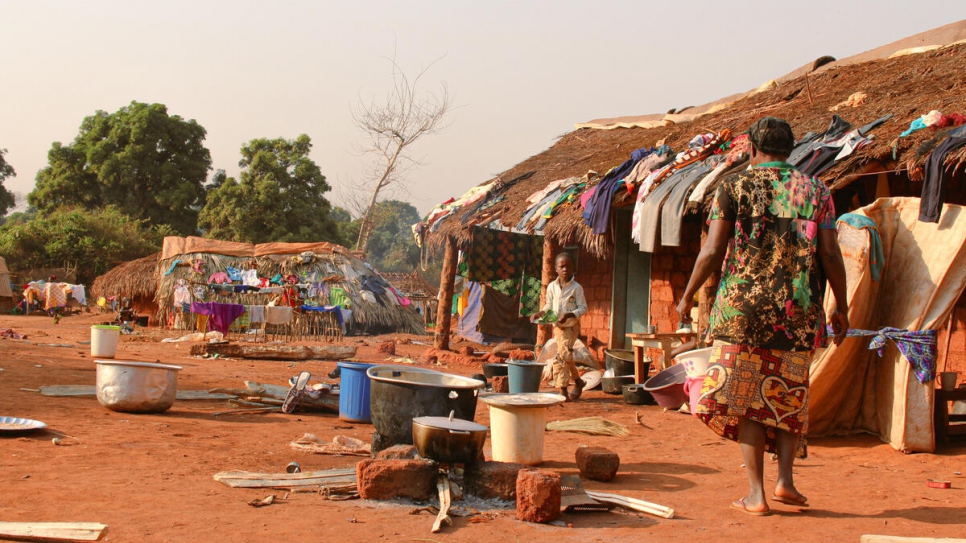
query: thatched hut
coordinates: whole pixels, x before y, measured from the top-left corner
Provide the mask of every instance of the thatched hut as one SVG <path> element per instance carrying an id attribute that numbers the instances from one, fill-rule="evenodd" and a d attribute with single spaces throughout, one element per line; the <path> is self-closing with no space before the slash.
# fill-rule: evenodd
<path id="1" fill-rule="evenodd" d="M 330 243 L 268 243 L 255 245 L 246 243 L 229 242 L 193 237 L 166 237 L 156 276 L 157 288 L 155 299 L 159 307 L 159 321 L 168 323 L 174 299 L 175 285 L 180 282 L 196 287 L 207 287 L 210 279 L 214 274 L 227 272 L 229 267 L 241 270 L 256 270 L 258 277 L 271 278 L 277 275 L 289 277 L 301 284 L 324 285 L 325 289 L 341 289 L 349 300 L 352 313 L 351 322 L 356 329 L 374 333 L 395 332 L 422 333 L 423 328 L 420 316 L 407 300 L 401 300 L 388 288 L 388 284 L 372 266 L 351 254 L 346 248 Z"/>
<path id="2" fill-rule="evenodd" d="M 119 299 L 128 298 L 131 302 L 131 307 L 137 314 L 148 317 L 149 324 L 153 325 L 157 324 L 158 307 L 154 299 L 157 288 L 156 277 L 156 271 L 161 253 L 156 253 L 145 257 L 121 264 L 95 279 L 91 286 L 88 298 L 92 302 L 101 297 L 108 298 L 114 296 Z"/>
<path id="3" fill-rule="evenodd" d="M 423 317 L 424 324 L 432 323 L 435 317 L 439 289 L 424 278 L 418 270 L 411 273 L 383 272 L 382 276 L 412 301 L 418 311 Z"/>
<path id="4" fill-rule="evenodd" d="M 669 114 L 593 121 L 564 136 L 551 147 L 479 185 L 485 196 L 464 199 L 469 204 L 441 204 L 417 230 L 423 233 L 423 249 L 444 257 L 436 345 L 443 348 L 448 343 L 450 305 L 458 251 L 471 251 L 475 226 L 518 231 L 525 214 L 533 211 L 533 201 L 527 200 L 557 181 L 584 177 L 586 191 L 597 187 L 604 173 L 626 162 L 634 149 L 668 144 L 675 152 L 687 149 L 694 136 L 708 132 L 740 134 L 764 114 L 787 118 L 798 136 L 824 132 L 835 114 L 857 128 L 892 115 L 872 130 L 873 139 L 822 171 L 821 178 L 831 187 L 839 214 L 868 205 L 878 198 L 919 196 L 923 189 L 926 164 L 933 150 L 955 128 L 938 126 L 899 136 L 916 120 L 931 111 L 966 113 L 966 95 L 962 92 L 966 70 L 966 44 L 956 43 L 966 37 L 966 20 L 851 58 L 835 62 L 826 57 L 750 92 Z M 544 287 L 551 278 L 552 255 L 564 247 L 577 255 L 577 273 L 587 295 L 589 310 L 580 324 L 589 341 L 598 340 L 613 348 L 625 347 L 626 333 L 644 331 L 644 326 L 655 324 L 660 332 L 674 332 L 678 318 L 675 308 L 701 245 L 707 203 L 716 186 L 709 187 L 699 205 L 681 210 L 680 238 L 669 244 L 659 240 L 650 252 L 641 251 L 631 237 L 632 215 L 640 184 L 616 191 L 609 202 L 610 216 L 606 233 L 594 233 L 583 220 L 579 194 L 542 216 L 549 217 L 539 231 L 527 223 L 523 229 L 544 238 Z M 957 302 L 942 310 L 939 344 L 949 343 L 939 369 L 966 371 L 966 338 L 958 326 L 966 315 L 961 284 Z M 945 203 L 966 204 L 963 167 L 966 162 L 966 146 L 946 155 L 943 165 L 952 177 L 945 185 Z M 702 294 L 701 315 L 707 316 L 709 294 L 716 286 L 710 284 Z M 882 430 L 857 424 L 850 428 L 839 426 L 828 431 Z M 905 392 L 897 391 L 896 412 L 902 412 Z M 887 437 L 897 447 L 906 448 L 905 438 Z M 656 213 L 666 213 L 662 199 L 651 208 Z M 920 440 L 911 450 L 929 450 Z M 649 204 L 647 193 L 640 201 Z"/>

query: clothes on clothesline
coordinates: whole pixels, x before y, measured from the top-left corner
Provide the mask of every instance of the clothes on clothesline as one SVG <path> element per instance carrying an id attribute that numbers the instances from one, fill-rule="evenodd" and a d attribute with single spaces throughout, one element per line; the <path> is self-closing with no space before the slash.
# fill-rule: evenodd
<path id="1" fill-rule="evenodd" d="M 966 126 L 962 126 L 950 132 L 945 140 L 936 147 L 927 159 L 925 177 L 922 189 L 921 198 L 919 220 L 923 222 L 939 223 L 939 221 L 946 195 L 946 186 L 952 175 L 945 163 L 946 157 L 952 152 L 966 145 Z"/>
<path id="2" fill-rule="evenodd" d="M 291 323 L 293 316 L 293 308 L 290 306 L 265 306 L 264 311 L 265 323 L 273 325 L 283 325 Z"/>
<path id="3" fill-rule="evenodd" d="M 597 185 L 594 194 L 590 198 L 582 215 L 585 224 L 590 227 L 594 234 L 602 234 L 606 232 L 609 226 L 609 219 L 613 201 L 613 197 L 618 185 L 640 160 L 652 153 L 654 149 L 640 148 L 631 153 L 630 158 L 620 165 L 607 172 Z"/>
<path id="4" fill-rule="evenodd" d="M 877 282 L 880 280 L 885 261 L 882 245 L 881 238 L 879 234 L 878 225 L 871 219 L 865 216 L 852 213 L 846 213 L 839 217 L 836 221 L 845 223 L 857 229 L 864 229 L 869 232 L 870 240 L 870 247 L 869 262 L 870 270 L 873 280 Z"/>
<path id="5" fill-rule="evenodd" d="M 209 316 L 209 324 L 210 328 L 221 332 L 226 335 L 230 326 L 235 320 L 245 312 L 245 306 L 238 304 L 228 304 L 216 302 L 192 302 L 190 308 L 192 313 L 199 315 L 205 315 Z"/>
<path id="6" fill-rule="evenodd" d="M 873 336 L 868 346 L 869 350 L 876 350 L 879 356 L 883 356 L 887 340 L 893 341 L 899 351 L 910 363 L 919 382 L 925 384 L 935 379 L 937 352 L 937 330 L 931 330 L 911 331 L 892 327 L 886 327 L 876 331 L 872 330 L 851 329 L 847 330 L 847 337 L 864 337 Z M 830 325 L 827 329 L 830 335 L 834 333 Z"/>
<path id="7" fill-rule="evenodd" d="M 498 279 L 509 279 L 524 275 L 542 276 L 543 238 L 539 236 L 534 236 L 478 227 L 474 227 L 470 249 L 466 259 L 468 267 L 467 276 L 470 281 L 487 282 Z"/>

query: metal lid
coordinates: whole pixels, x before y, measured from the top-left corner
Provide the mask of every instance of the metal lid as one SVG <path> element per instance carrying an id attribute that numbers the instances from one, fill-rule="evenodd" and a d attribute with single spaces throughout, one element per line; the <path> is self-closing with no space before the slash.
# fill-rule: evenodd
<path id="1" fill-rule="evenodd" d="M 413 418 L 413 423 L 428 427 L 448 430 L 467 431 L 488 431 L 488 427 L 471 421 L 447 417 L 431 416 Z"/>
<path id="2" fill-rule="evenodd" d="M 551 393 L 524 393 L 522 394 L 496 394 L 481 396 L 484 402 L 495 407 L 516 407 L 520 408 L 535 407 L 547 407 L 564 402 L 566 399 L 563 395 Z"/>

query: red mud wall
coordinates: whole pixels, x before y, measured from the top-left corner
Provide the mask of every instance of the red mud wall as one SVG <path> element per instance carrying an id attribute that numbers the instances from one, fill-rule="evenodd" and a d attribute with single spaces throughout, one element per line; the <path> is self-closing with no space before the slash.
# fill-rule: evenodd
<path id="1" fill-rule="evenodd" d="M 588 305 L 588 310 L 581 320 L 581 335 L 585 335 L 589 345 L 602 343 L 607 346 L 610 334 L 610 317 L 612 293 L 613 263 L 611 259 L 599 259 L 580 249 L 578 253 L 578 268 L 576 278 L 583 288 Z M 593 349 L 599 360 L 603 360 L 603 349 Z M 592 338 L 597 338 L 600 342 L 594 342 Z"/>
<path id="2" fill-rule="evenodd" d="M 958 383 L 966 382 L 966 294 L 958 300 L 951 317 L 951 329 L 947 320 L 947 326 L 941 329 L 937 339 L 939 350 L 937 364 L 937 372 L 944 371 L 954 371 L 959 373 Z"/>
<path id="3" fill-rule="evenodd" d="M 651 288 L 650 311 L 651 324 L 656 325 L 659 333 L 670 333 L 677 329 L 679 318 L 676 311 L 676 306 L 686 287 L 698 253 L 700 249 L 700 226 L 696 223 L 684 223 L 682 230 L 682 245 L 678 247 L 661 247 L 652 255 L 651 274 Z"/>

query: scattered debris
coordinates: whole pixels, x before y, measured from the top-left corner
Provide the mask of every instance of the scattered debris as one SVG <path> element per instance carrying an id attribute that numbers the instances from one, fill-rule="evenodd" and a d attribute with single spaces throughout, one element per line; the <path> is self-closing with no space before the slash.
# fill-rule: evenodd
<path id="1" fill-rule="evenodd" d="M 209 393 L 218 393 L 235 395 L 244 400 L 233 400 L 234 403 L 251 407 L 281 406 L 290 391 L 290 386 L 284 386 L 260 383 L 252 381 L 245 381 L 246 389 L 214 388 L 209 390 Z M 339 395 L 320 390 L 318 395 L 307 393 L 299 400 L 298 410 L 315 411 L 324 411 L 338 414 Z"/>
<path id="2" fill-rule="evenodd" d="M 356 471 L 354 467 L 318 471 L 291 473 L 267 473 L 236 471 L 218 472 L 212 477 L 219 482 L 233 488 L 280 488 L 285 489 L 303 487 L 319 487 L 320 492 L 326 487 L 337 489 L 342 493 L 342 488 L 354 492 L 356 488 Z"/>
<path id="3" fill-rule="evenodd" d="M 578 433 L 593 435 L 604 435 L 620 437 L 625 437 L 630 435 L 630 431 L 622 425 L 599 416 L 585 417 L 561 421 L 555 421 L 547 424 L 546 429 L 549 431 L 560 431 Z"/>
<path id="4" fill-rule="evenodd" d="M 449 515 L 451 503 L 451 494 L 450 483 L 448 474 L 442 473 L 438 475 L 437 483 L 437 487 L 439 494 L 439 499 L 440 505 L 438 513 L 431 530 L 432 533 L 438 533 L 442 528 L 443 523 L 451 526 L 453 523 Z"/>
<path id="5" fill-rule="evenodd" d="M 248 502 L 248 505 L 255 507 L 262 507 L 274 504 L 276 499 L 275 495 L 272 494 L 262 499 L 255 499 Z"/>
<path id="6" fill-rule="evenodd" d="M 297 451 L 321 454 L 363 456 L 367 457 L 371 456 L 371 444 L 355 438 L 344 436 L 335 436 L 329 444 L 313 434 L 307 432 L 304 436 L 291 442 L 290 446 Z"/>
<path id="7" fill-rule="evenodd" d="M 609 493 L 586 491 L 587 495 L 594 500 L 605 503 L 611 503 L 629 509 L 650 514 L 664 518 L 670 519 L 674 517 L 674 510 L 665 506 L 637 499 Z"/>
<path id="8" fill-rule="evenodd" d="M 931 479 L 927 481 L 927 487 L 932 488 L 943 489 L 947 489 L 951 488 L 951 481 L 945 480 Z"/>
<path id="9" fill-rule="evenodd" d="M 609 511 L 613 506 L 605 503 L 601 503 L 593 500 L 588 496 L 583 487 L 581 479 L 578 475 L 568 474 L 561 476 L 561 511 L 570 513 L 581 512 L 602 512 Z"/>
<path id="10" fill-rule="evenodd" d="M 38 389 L 20 389 L 25 391 L 38 392 L 45 396 L 54 397 L 87 396 L 96 396 L 96 387 L 92 385 L 52 385 L 48 386 L 42 386 Z M 233 394 L 214 393 L 204 390 L 177 390 L 176 399 L 181 401 L 192 400 L 229 400 L 238 397 Z"/>
<path id="11" fill-rule="evenodd" d="M 0 522 L 0 539 L 19 539 L 53 541 L 98 541 L 106 533 L 108 526 L 100 523 L 80 522 Z"/>
<path id="12" fill-rule="evenodd" d="M 286 473 L 300 473 L 301 471 L 301 467 L 299 463 L 294 461 L 289 463 L 286 467 Z"/>

